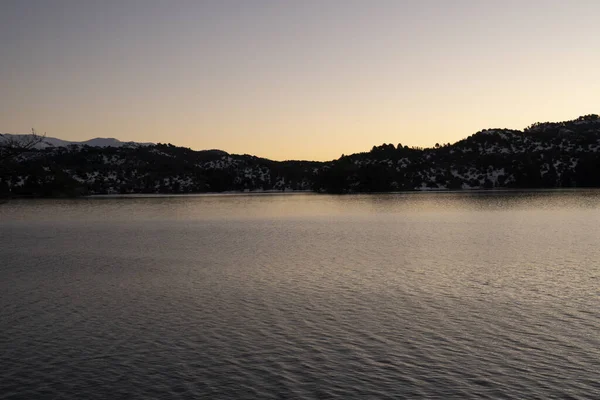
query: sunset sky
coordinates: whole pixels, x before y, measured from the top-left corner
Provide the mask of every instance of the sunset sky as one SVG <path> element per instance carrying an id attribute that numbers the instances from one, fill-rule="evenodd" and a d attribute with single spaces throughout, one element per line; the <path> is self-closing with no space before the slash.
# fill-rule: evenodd
<path id="1" fill-rule="evenodd" d="M 247 153 L 278 160 L 287 159 L 329 160 L 385 143 L 425 146 L 453 142 L 485 128 L 502 127 L 521 129 L 535 121 L 560 121 L 600 111 L 600 0 L 413 0 L 304 0 L 300 1 L 272 0 L 172 0 L 103 1 L 1 0 L 0 5 L 0 133 L 27 133 L 31 128 L 67 140 L 84 140 L 96 137 L 114 137 L 122 140 L 166 142 L 199 150 L 216 148 L 235 153 Z"/>

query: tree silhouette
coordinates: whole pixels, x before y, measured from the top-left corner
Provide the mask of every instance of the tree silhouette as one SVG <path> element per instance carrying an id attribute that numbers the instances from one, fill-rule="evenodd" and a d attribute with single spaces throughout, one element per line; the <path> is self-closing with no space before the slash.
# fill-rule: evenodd
<path id="1" fill-rule="evenodd" d="M 33 149 L 33 148 L 44 140 L 46 134 L 38 135 L 33 127 L 30 135 L 12 135 L 0 134 L 0 167 L 7 161 L 17 156 L 22 153 Z"/>

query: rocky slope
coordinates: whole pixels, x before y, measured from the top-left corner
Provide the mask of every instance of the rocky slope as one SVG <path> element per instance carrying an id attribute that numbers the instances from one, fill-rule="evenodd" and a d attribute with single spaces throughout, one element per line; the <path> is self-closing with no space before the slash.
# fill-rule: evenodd
<path id="1" fill-rule="evenodd" d="M 556 123 L 535 123 L 523 131 L 500 129 L 484 130 L 456 143 L 424 149 L 388 144 L 376 146 L 369 152 L 350 155 L 328 162 L 290 161 L 278 162 L 247 155 L 232 155 L 219 150 L 197 151 L 165 144 L 151 145 L 129 144 L 118 147 L 97 147 L 78 145 L 38 149 L 20 154 L 17 158 L 0 166 L 0 192 L 16 195 L 52 196 L 59 195 L 134 193 L 191 193 L 233 191 L 303 190 L 337 193 L 424 190 L 510 188 L 600 187 L 600 118 L 596 115 L 588 115 L 571 121 Z"/>

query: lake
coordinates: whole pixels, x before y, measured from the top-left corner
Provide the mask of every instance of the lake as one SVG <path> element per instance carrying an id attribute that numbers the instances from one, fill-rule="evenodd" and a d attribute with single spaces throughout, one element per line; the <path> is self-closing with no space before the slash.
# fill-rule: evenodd
<path id="1" fill-rule="evenodd" d="M 0 206 L 0 398 L 124 399 L 129 398 L 289 399 L 364 398 L 582 399 L 600 397 L 600 191 L 592 190 L 524 192 L 411 193 L 337 196 L 306 194 L 222 195 L 91 198 L 55 200 L 13 200 Z"/>

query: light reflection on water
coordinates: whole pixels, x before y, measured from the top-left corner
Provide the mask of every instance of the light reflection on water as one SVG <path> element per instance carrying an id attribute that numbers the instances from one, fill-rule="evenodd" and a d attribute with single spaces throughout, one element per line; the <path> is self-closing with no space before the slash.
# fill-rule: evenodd
<path id="1" fill-rule="evenodd" d="M 112 397 L 165 398 L 358 398 L 447 397 L 468 398 L 592 398 L 600 392 L 598 381 L 600 312 L 600 191 L 425 193 L 337 196 L 304 194 L 286 195 L 228 195 L 12 201 L 0 206 L 0 386 L 0 398 L 101 398 Z"/>

